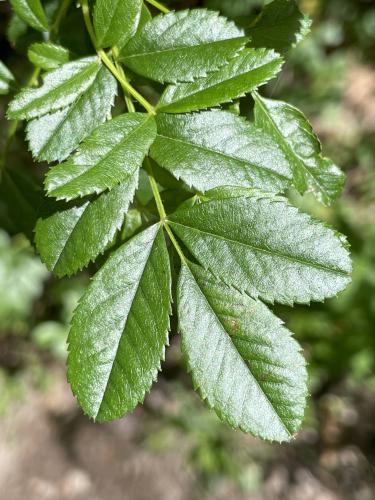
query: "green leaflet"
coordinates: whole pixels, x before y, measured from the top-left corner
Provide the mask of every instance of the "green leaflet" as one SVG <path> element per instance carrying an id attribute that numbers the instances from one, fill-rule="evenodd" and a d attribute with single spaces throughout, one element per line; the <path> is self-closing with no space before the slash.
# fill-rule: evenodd
<path id="1" fill-rule="evenodd" d="M 61 199 L 69 200 L 109 189 L 133 176 L 136 171 L 140 168 L 149 148 L 156 136 L 156 125 L 153 116 L 142 113 L 127 113 L 109 121 L 98 127 L 81 145 L 78 152 L 65 162 L 51 169 L 46 178 L 46 187 L 49 195 Z"/>
<path id="2" fill-rule="evenodd" d="M 271 137 L 256 128 L 242 117 L 237 116 L 229 112 L 212 110 L 199 113 L 178 115 L 160 114 L 156 117 L 158 132 L 157 137 L 151 148 L 150 153 L 152 157 L 158 164 L 189 185 L 200 191 L 205 191 L 216 187 L 230 185 L 234 186 L 255 187 L 274 192 L 280 192 L 291 183 L 292 175 L 289 165 L 280 151 L 274 145 Z"/>
<path id="3" fill-rule="evenodd" d="M 10 0 L 11 5 L 18 16 L 24 21 L 32 27 L 37 30 L 44 31 L 48 31 L 49 27 L 47 18 L 44 11 L 40 0 Z"/>
<path id="4" fill-rule="evenodd" d="M 142 7 L 141 12 L 140 18 L 137 30 L 139 31 L 139 30 L 143 28 L 144 25 L 148 22 L 152 20 L 152 16 L 147 6 L 143 3 Z"/>
<path id="5" fill-rule="evenodd" d="M 311 23 L 308 17 L 301 13 L 295 0 L 275 0 L 264 7 L 263 11 L 248 28 L 245 32 L 251 37 L 251 45 L 254 47 L 261 47 L 272 48 L 280 53 L 284 53 L 306 36 L 309 31 Z"/>
<path id="6" fill-rule="evenodd" d="M 246 49 L 230 61 L 227 65 L 205 78 L 199 79 L 192 83 L 185 83 L 168 86 L 162 95 L 157 106 L 160 111 L 171 113 L 180 113 L 213 107 L 240 97 L 266 83 L 278 73 L 282 65 L 283 61 L 279 55 L 271 50 L 263 49 Z"/>
<path id="7" fill-rule="evenodd" d="M 57 68 L 63 64 L 69 62 L 70 55 L 69 50 L 61 46 L 50 43 L 34 43 L 29 47 L 28 52 L 28 57 L 31 63 L 40 68 L 46 70 L 52 70 Z"/>
<path id="8" fill-rule="evenodd" d="M 123 224 L 125 215 L 132 200 L 138 183 L 138 171 L 126 181 L 115 188 L 111 191 L 103 193 L 93 200 L 86 199 L 75 204 L 53 203 L 53 209 L 39 219 L 36 228 L 35 242 L 42 259 L 46 264 L 49 270 L 54 272 L 58 276 L 72 275 L 86 266 L 105 250 Z"/>
<path id="9" fill-rule="evenodd" d="M 147 23 L 129 42 L 124 48 L 121 59 L 125 65 L 135 72 L 150 79 L 162 82 L 192 81 L 198 77 L 202 77 L 226 64 L 237 52 L 243 48 L 247 40 L 243 35 L 242 31 L 224 17 L 219 16 L 217 12 L 208 11 L 204 9 L 191 9 L 157 16 Z"/>
<path id="10" fill-rule="evenodd" d="M 255 298 L 259 297 L 271 303 L 275 301 L 283 304 L 304 303 L 319 301 L 335 295 L 346 287 L 350 280 L 351 265 L 349 255 L 342 238 L 331 229 L 288 205 L 285 199 L 266 196 L 255 192 L 247 197 L 229 193 L 228 197 L 222 196 L 191 207 L 182 208 L 169 217 L 172 229 L 202 266 L 226 283 L 247 292 Z"/>
<path id="11" fill-rule="evenodd" d="M 231 426 L 268 440 L 288 441 L 299 428 L 303 417 L 307 391 L 305 362 L 300 352 L 300 347 L 279 319 L 273 315 L 265 305 L 218 282 L 206 272 L 194 265 L 190 269 L 183 264 L 178 284 L 178 304 L 179 324 L 182 335 L 182 349 L 187 359 L 188 368 L 192 375 L 195 386 L 211 408 L 213 408 L 220 418 Z"/>
<path id="12" fill-rule="evenodd" d="M 8 93 L 10 88 L 10 84 L 14 83 L 14 78 L 11 72 L 10 71 L 2 61 L 0 61 L 0 95 L 4 95 Z"/>
<path id="13" fill-rule="evenodd" d="M 81 141 L 91 134 L 94 129 L 106 120 L 110 113 L 117 91 L 117 82 L 110 72 L 103 65 L 85 92 L 69 106 L 55 112 L 30 121 L 27 126 L 26 131 L 29 148 L 35 158 L 46 162 L 61 161 L 67 158 L 71 152 L 77 148 Z"/>
<path id="14" fill-rule="evenodd" d="M 137 27 L 140 19 L 143 0 L 96 0 L 93 18 L 94 25 L 97 42 L 99 47 L 110 47 L 115 45 L 120 49 L 136 33 Z"/>
<path id="15" fill-rule="evenodd" d="M 86 414 L 99 421 L 106 421 L 115 419 L 134 409 L 142 400 L 156 378 L 168 339 L 169 319 L 171 295 L 171 279 L 168 253 L 165 243 L 163 232 L 159 225 L 155 225 L 136 236 L 117 250 L 95 276 L 74 314 L 71 331 L 69 335 L 68 379 L 76 396 Z"/>
<path id="16" fill-rule="evenodd" d="M 255 104 L 254 113 L 256 126 L 268 133 L 273 137 L 274 142 L 284 154 L 293 169 L 294 183 L 295 187 L 302 193 L 308 190 L 313 191 L 319 200 L 328 205 L 341 194 L 345 181 L 345 176 L 341 170 L 329 160 L 323 157 L 321 153 L 321 145 L 311 126 L 304 115 L 298 109 L 291 105 L 281 101 L 266 99 L 256 93 L 254 94 Z"/>
<path id="17" fill-rule="evenodd" d="M 71 104 L 90 87 L 101 67 L 101 63 L 97 57 L 88 57 L 72 62 L 66 63 L 57 69 L 46 74 L 42 86 L 36 89 L 24 89 L 10 102 L 7 114 L 9 119 L 31 119 L 58 110 Z"/>

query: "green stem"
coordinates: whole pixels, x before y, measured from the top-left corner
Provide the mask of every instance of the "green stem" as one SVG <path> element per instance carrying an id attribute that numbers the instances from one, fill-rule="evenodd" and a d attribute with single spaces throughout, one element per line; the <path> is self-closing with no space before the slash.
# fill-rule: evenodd
<path id="1" fill-rule="evenodd" d="M 59 30 L 60 25 L 63 18 L 65 17 L 66 13 L 72 2 L 72 0 L 62 0 L 60 4 L 53 24 L 51 28 L 51 34 L 53 33 L 57 34 Z"/>
<path id="2" fill-rule="evenodd" d="M 119 52 L 116 46 L 115 46 L 113 47 L 112 48 L 112 52 L 114 59 L 116 68 L 123 80 L 127 81 L 129 83 L 127 79 L 126 75 L 121 65 L 117 60 L 119 53 Z M 135 107 L 131 97 L 129 93 L 126 88 L 122 87 L 123 89 L 125 102 L 128 110 L 130 112 L 135 112 Z"/>
<path id="3" fill-rule="evenodd" d="M 88 0 L 82 0 L 81 2 L 84 19 L 86 26 L 92 42 L 99 56 L 103 62 L 108 68 L 120 83 L 123 89 L 136 99 L 146 110 L 150 114 L 155 115 L 156 113 L 155 109 L 126 79 L 126 77 L 123 77 L 109 57 L 103 49 L 98 49 L 95 35 L 93 27 L 91 22 L 89 9 Z"/>
<path id="4" fill-rule="evenodd" d="M 156 0 L 146 0 L 148 3 L 152 5 L 159 10 L 164 13 L 169 13 L 170 11 L 170 9 L 169 9 L 162 4 Z"/>
<path id="5" fill-rule="evenodd" d="M 153 170 L 152 165 L 148 157 L 145 160 L 145 165 L 148 175 L 149 180 L 154 197 L 161 221 L 164 223 L 164 222 L 166 218 L 166 213 L 164 207 L 158 188 L 157 183 L 155 179 Z"/>
<path id="6" fill-rule="evenodd" d="M 98 54 L 104 63 L 117 79 L 125 90 L 139 102 L 146 110 L 149 114 L 156 115 L 155 109 L 135 88 L 130 85 L 128 81 L 121 76 L 121 75 L 106 53 L 102 49 L 98 49 Z"/>
<path id="7" fill-rule="evenodd" d="M 145 165 L 147 172 L 152 191 L 156 204 L 160 219 L 172 243 L 181 259 L 184 264 L 188 264 L 182 250 L 173 233 L 171 229 L 168 225 L 167 216 L 165 210 L 156 181 L 154 175 L 152 165 L 148 157 L 145 160 Z"/>
<path id="8" fill-rule="evenodd" d="M 164 225 L 166 231 L 169 237 L 179 256 L 183 264 L 188 265 L 187 262 L 185 255 L 184 255 L 182 250 L 173 233 L 168 224 L 167 220 Z"/>

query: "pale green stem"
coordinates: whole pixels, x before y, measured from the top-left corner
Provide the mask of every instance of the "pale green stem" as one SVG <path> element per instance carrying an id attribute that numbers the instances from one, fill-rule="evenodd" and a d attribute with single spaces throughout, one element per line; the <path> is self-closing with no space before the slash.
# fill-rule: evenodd
<path id="1" fill-rule="evenodd" d="M 145 166 L 147 171 L 149 180 L 161 222 L 163 225 L 172 243 L 181 259 L 184 264 L 188 264 L 181 248 L 168 224 L 167 217 L 165 210 L 156 181 L 154 175 L 152 165 L 148 157 L 145 161 Z"/>
<path id="2" fill-rule="evenodd" d="M 170 9 L 169 9 L 162 4 L 156 0 L 146 0 L 148 3 L 152 5 L 159 10 L 164 13 L 169 13 L 170 11 Z"/>
<path id="3" fill-rule="evenodd" d="M 97 48 L 97 44 L 95 35 L 93 27 L 91 22 L 89 9 L 88 0 L 82 0 L 81 4 L 85 23 L 91 39 L 93 44 L 96 49 L 99 56 L 103 62 L 108 68 L 120 83 L 124 90 L 136 99 L 146 110 L 149 114 L 156 115 L 155 109 L 120 73 L 114 64 L 104 50 Z"/>

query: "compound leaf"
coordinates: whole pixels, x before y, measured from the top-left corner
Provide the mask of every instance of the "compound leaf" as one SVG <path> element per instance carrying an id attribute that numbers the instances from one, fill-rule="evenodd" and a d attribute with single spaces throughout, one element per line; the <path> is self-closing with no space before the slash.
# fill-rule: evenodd
<path id="1" fill-rule="evenodd" d="M 181 179 L 187 184 L 200 191 L 204 191 L 217 187 L 227 185 L 249 187 L 255 187 L 274 192 L 280 192 L 291 183 L 292 175 L 289 165 L 280 151 L 274 146 L 272 138 L 256 128 L 243 118 L 226 111 L 212 110 L 194 114 L 173 115 L 160 113 L 157 117 L 157 138 L 151 147 L 150 154 L 157 163 L 174 175 L 177 179 Z"/>
<path id="2" fill-rule="evenodd" d="M 99 421 L 106 421 L 121 417 L 140 403 L 156 378 L 168 339 L 169 319 L 171 295 L 171 280 L 169 259 L 162 229 L 156 224 L 134 237 L 117 250 L 93 279 L 74 314 L 71 331 L 69 335 L 68 379 L 85 413 Z"/>
<path id="3" fill-rule="evenodd" d="M 46 74 L 42 86 L 36 89 L 24 89 L 13 99 L 9 105 L 7 114 L 10 119 L 31 119 L 60 109 L 71 104 L 90 87 L 101 67 L 101 63 L 97 57 L 89 57 L 67 63 L 57 69 Z"/>
<path id="4" fill-rule="evenodd" d="M 243 37 L 243 32 L 230 21 L 215 12 L 202 9 L 191 9 L 157 16 L 143 26 L 124 48 L 122 55 L 122 60 L 124 64 L 135 72 L 150 79 L 162 82 L 193 81 L 196 77 L 202 77 L 226 64 L 237 52 L 243 48 L 248 38 Z"/>
<path id="5" fill-rule="evenodd" d="M 245 32 L 250 35 L 252 47 L 261 47 L 272 48 L 280 53 L 284 53 L 306 36 L 309 30 L 311 23 L 308 17 L 301 13 L 295 0 L 275 0 L 264 7 L 261 13 Z"/>
<path id="6" fill-rule="evenodd" d="M 288 441 L 299 428 L 303 417 L 307 390 L 305 363 L 298 344 L 278 318 L 273 315 L 265 305 L 218 282 L 206 272 L 196 266 L 183 265 L 178 284 L 178 308 L 179 324 L 182 335 L 182 349 L 187 359 L 188 368 L 192 375 L 195 386 L 211 408 L 213 408 L 220 418 L 231 426 L 268 440 Z"/>
<path id="7" fill-rule="evenodd" d="M 40 0 L 9 0 L 16 14 L 25 22 L 35 29 L 41 31 L 48 31 L 49 27 L 47 18 Z"/>
<path id="8" fill-rule="evenodd" d="M 135 171 L 139 169 L 150 147 L 156 136 L 156 125 L 153 117 L 144 113 L 127 113 L 109 121 L 96 128 L 92 135 L 83 142 L 77 153 L 65 162 L 51 169 L 46 178 L 46 187 L 49 195 L 61 199 L 69 200 L 109 189 L 133 176 Z"/>
<path id="9" fill-rule="evenodd" d="M 345 181 L 345 176 L 341 170 L 329 160 L 321 156 L 321 145 L 311 126 L 304 115 L 296 107 L 284 102 L 264 98 L 254 92 L 255 105 L 254 112 L 256 126 L 271 135 L 275 143 L 284 154 L 292 167 L 295 187 L 302 193 L 308 190 L 314 192 L 318 199 L 328 205 L 341 194 Z"/>
<path id="10" fill-rule="evenodd" d="M 46 70 L 52 70 L 57 68 L 63 64 L 69 62 L 70 55 L 69 50 L 59 45 L 48 43 L 35 43 L 30 46 L 28 50 L 28 57 L 31 63 L 40 68 Z"/>
<path id="11" fill-rule="evenodd" d="M 202 266 L 226 283 L 247 292 L 254 298 L 259 297 L 271 303 L 276 302 L 287 304 L 321 301 L 327 297 L 332 297 L 345 288 L 350 281 L 351 263 L 345 243 L 341 237 L 331 229 L 286 203 L 286 199 L 264 195 L 259 192 L 249 193 L 248 197 L 229 191 L 227 195 L 220 195 L 202 203 L 177 210 L 170 218 L 172 229 Z"/>
<path id="12" fill-rule="evenodd" d="M 97 0 L 94 9 L 93 20 L 97 41 L 98 47 L 108 47 L 116 45 L 120 49 L 136 32 L 140 19 L 143 1 L 141 0 Z"/>
<path id="13" fill-rule="evenodd" d="M 107 69 L 102 66 L 89 87 L 79 98 L 70 105 L 61 110 L 35 119 L 29 122 L 26 129 L 29 147 L 34 157 L 44 162 L 61 161 L 67 158 L 72 151 L 76 149 L 80 142 L 92 133 L 94 129 L 106 120 L 110 113 L 117 91 L 117 84 L 115 79 Z"/>
<path id="14" fill-rule="evenodd" d="M 36 227 L 36 233 L 35 242 L 42 259 L 50 270 L 60 277 L 73 274 L 86 266 L 105 250 L 123 224 L 124 218 L 138 183 L 138 171 L 132 177 L 109 192 L 102 193 L 94 200 L 87 199 L 75 204 L 53 203 L 54 210 L 38 220 Z"/>
<path id="15" fill-rule="evenodd" d="M 164 112 L 173 113 L 180 113 L 213 107 L 240 97 L 266 83 L 278 73 L 282 65 L 283 61 L 279 55 L 271 50 L 263 49 L 245 49 L 225 66 L 205 78 L 199 79 L 192 83 L 182 83 L 168 86 L 158 102 L 158 109 Z"/>

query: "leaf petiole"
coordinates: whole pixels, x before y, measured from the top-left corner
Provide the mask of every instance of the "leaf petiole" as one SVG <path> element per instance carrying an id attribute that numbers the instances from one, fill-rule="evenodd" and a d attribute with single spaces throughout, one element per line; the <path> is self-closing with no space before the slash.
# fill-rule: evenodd
<path id="1" fill-rule="evenodd" d="M 97 51 L 97 53 L 103 62 L 116 78 L 120 83 L 124 90 L 136 99 L 146 110 L 150 114 L 155 115 L 156 113 L 155 108 L 132 86 L 121 73 L 116 67 L 104 50 L 97 48 L 97 42 L 92 23 L 90 18 L 90 14 L 88 0 L 83 0 L 81 1 L 83 15 L 86 27 L 90 36 L 92 42 Z"/>
<path id="2" fill-rule="evenodd" d="M 166 13 L 164 14 L 171 12 L 170 9 L 169 9 L 162 4 L 156 0 L 145 0 L 151 5 L 152 5 L 163 13 Z"/>

